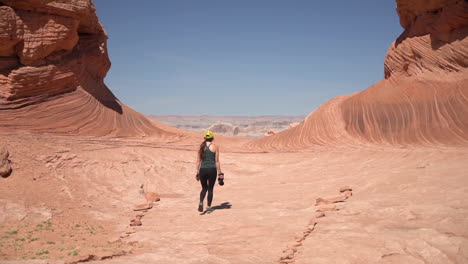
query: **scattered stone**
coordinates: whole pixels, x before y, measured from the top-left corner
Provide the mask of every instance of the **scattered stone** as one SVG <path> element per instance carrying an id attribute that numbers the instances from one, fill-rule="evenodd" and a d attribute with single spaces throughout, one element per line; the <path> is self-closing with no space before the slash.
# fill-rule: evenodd
<path id="1" fill-rule="evenodd" d="M 150 209 L 154 206 L 153 205 L 152 203 L 147 203 L 149 204 L 143 204 L 135 206 L 133 210 L 136 211 L 141 211 Z"/>
<path id="2" fill-rule="evenodd" d="M 312 226 L 311 225 L 315 226 L 317 223 L 315 219 L 311 219 L 308 224 L 308 226 Z"/>
<path id="3" fill-rule="evenodd" d="M 339 209 L 335 206 L 337 205 L 331 204 L 324 204 L 326 205 L 322 205 L 315 211 L 317 212 L 321 212 L 334 211 L 338 211 Z"/>
<path id="4" fill-rule="evenodd" d="M 121 241 L 121 238 L 120 237 L 116 237 L 116 238 L 109 239 L 107 242 L 110 244 L 117 243 Z"/>
<path id="5" fill-rule="evenodd" d="M 288 250 L 280 256 L 280 260 L 291 259 L 294 257 L 294 252 L 291 251 L 293 250 Z"/>
<path id="6" fill-rule="evenodd" d="M 125 229 L 125 233 L 128 234 L 134 233 L 137 231 L 132 227 L 128 227 Z"/>
<path id="7" fill-rule="evenodd" d="M 146 200 L 150 203 L 151 203 L 155 202 L 160 201 L 160 197 L 157 193 L 151 192 L 145 192 L 145 195 L 144 193 Z"/>
<path id="8" fill-rule="evenodd" d="M 139 211 L 139 214 L 136 215 L 136 217 L 141 219 L 144 215 L 145 216 L 148 211 L 144 210 L 146 211 Z"/>
<path id="9" fill-rule="evenodd" d="M 328 198 L 318 198 L 317 197 L 315 206 L 316 206 L 333 203 L 343 202 L 349 198 L 351 195 L 352 197 L 352 192 L 348 191 L 345 191 L 340 195 L 336 197 Z"/>
<path id="10" fill-rule="evenodd" d="M 141 220 L 137 219 L 133 219 L 132 221 L 131 219 L 130 226 L 141 226 L 142 224 Z"/>
<path id="11" fill-rule="evenodd" d="M 320 218 L 325 217 L 325 213 L 321 212 L 316 212 L 315 214 L 315 218 Z"/>
<path id="12" fill-rule="evenodd" d="M 341 192 L 339 193 L 342 193 L 346 191 L 352 191 L 352 188 L 349 186 L 345 186 L 341 187 L 339 191 Z"/>
<path id="13" fill-rule="evenodd" d="M 83 256 L 79 256 L 74 260 L 75 261 L 70 263 L 75 263 L 86 262 L 100 260 L 101 258 L 95 255 L 91 254 L 89 255 Z"/>
<path id="14" fill-rule="evenodd" d="M 293 242 L 289 244 L 288 247 L 289 248 L 295 248 L 300 246 L 303 244 L 300 242 Z"/>
<path id="15" fill-rule="evenodd" d="M 304 237 L 298 237 L 297 239 L 296 237 L 296 242 L 300 243 L 300 242 L 304 241 Z"/>
<path id="16" fill-rule="evenodd" d="M 348 190 L 345 191 L 341 194 L 345 195 L 346 198 L 348 198 L 352 196 L 352 191 Z"/>
<path id="17" fill-rule="evenodd" d="M 132 253 L 131 249 L 127 249 L 129 250 L 123 250 L 109 254 L 100 256 L 91 254 L 84 256 L 79 256 L 75 258 L 71 261 L 67 262 L 64 263 L 67 264 L 74 264 L 86 262 L 103 260 L 110 259 L 117 257 L 124 256 Z"/>

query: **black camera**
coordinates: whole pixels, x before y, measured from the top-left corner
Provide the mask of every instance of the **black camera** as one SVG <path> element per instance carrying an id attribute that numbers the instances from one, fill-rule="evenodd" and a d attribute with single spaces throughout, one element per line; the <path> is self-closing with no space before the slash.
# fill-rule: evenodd
<path id="1" fill-rule="evenodd" d="M 224 184 L 224 178 L 220 178 L 218 177 L 218 181 L 219 185 L 223 186 Z M 224 175 L 224 173 L 219 173 L 218 176 L 225 176 Z"/>

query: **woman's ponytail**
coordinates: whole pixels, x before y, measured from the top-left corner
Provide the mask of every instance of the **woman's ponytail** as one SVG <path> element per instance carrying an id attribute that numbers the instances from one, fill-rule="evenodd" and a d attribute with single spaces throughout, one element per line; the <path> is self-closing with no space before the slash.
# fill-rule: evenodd
<path id="1" fill-rule="evenodd" d="M 199 151 L 198 153 L 198 157 L 200 161 L 203 161 L 205 157 L 206 146 L 206 141 L 204 140 L 200 145 Z"/>

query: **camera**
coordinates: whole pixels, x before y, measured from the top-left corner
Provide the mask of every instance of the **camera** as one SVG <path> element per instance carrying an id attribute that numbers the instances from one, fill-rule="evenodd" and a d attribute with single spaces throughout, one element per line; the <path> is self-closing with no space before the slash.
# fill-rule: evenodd
<path id="1" fill-rule="evenodd" d="M 224 184 L 224 178 L 220 178 L 218 177 L 218 182 L 220 186 L 223 186 Z M 224 173 L 219 173 L 218 176 L 225 176 L 224 175 Z"/>

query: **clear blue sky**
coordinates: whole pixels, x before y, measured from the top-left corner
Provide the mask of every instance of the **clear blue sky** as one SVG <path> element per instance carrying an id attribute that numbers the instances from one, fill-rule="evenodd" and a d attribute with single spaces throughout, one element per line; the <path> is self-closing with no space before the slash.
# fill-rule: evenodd
<path id="1" fill-rule="evenodd" d="M 109 33 L 108 48 L 112 66 L 105 82 L 118 98 L 131 107 L 145 114 L 216 115 L 307 115 L 324 102 L 336 96 L 362 90 L 383 78 L 384 57 L 390 44 L 402 31 L 395 9 L 396 5 L 394 0 L 328 1 L 298 0 L 142 0 L 130 2 L 126 0 L 94 0 L 100 20 Z"/>

